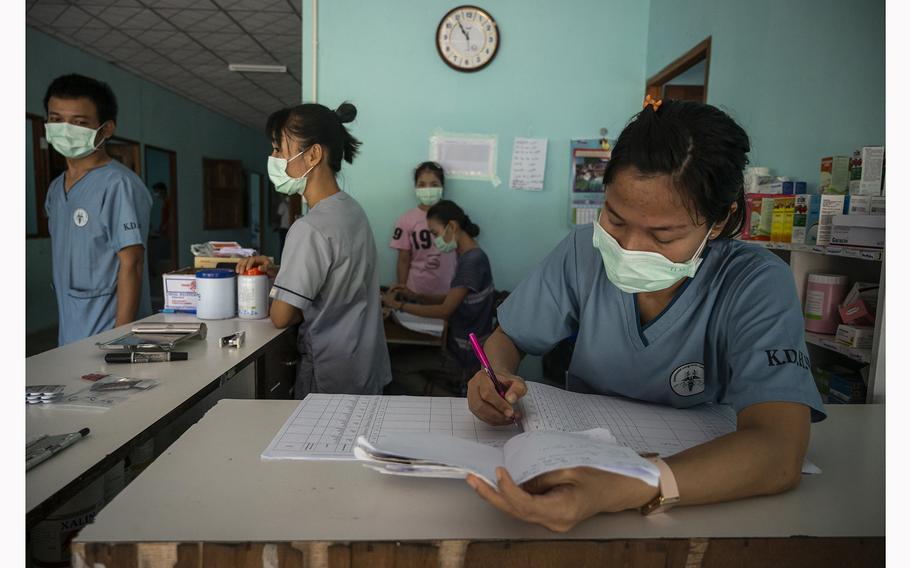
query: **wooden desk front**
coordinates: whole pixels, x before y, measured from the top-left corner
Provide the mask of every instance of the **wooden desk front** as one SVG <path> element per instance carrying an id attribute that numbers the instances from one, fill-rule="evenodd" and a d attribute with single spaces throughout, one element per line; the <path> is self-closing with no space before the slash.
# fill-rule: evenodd
<path id="1" fill-rule="evenodd" d="M 259 457 L 297 403 L 293 401 L 255 401 L 223 400 L 121 493 L 75 538 L 74 553 L 84 565 L 138 566 L 139 558 L 173 559 L 177 564 L 147 563 L 142 566 L 456 566 L 480 564 L 501 567 L 564 565 L 735 566 L 876 566 L 884 564 L 884 407 L 878 405 L 828 406 L 829 419 L 813 427 L 809 456 L 825 473 L 804 477 L 798 489 L 784 494 L 715 505 L 677 508 L 665 515 L 643 517 L 636 512 L 596 516 L 564 535 L 507 517 L 480 499 L 465 483 L 457 480 L 402 478 L 382 475 L 353 462 L 262 462 Z"/>

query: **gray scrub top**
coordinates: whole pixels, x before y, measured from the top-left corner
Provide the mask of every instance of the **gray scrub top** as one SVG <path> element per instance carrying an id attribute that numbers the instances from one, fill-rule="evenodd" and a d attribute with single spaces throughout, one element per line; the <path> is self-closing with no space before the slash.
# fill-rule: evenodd
<path id="1" fill-rule="evenodd" d="M 376 247 L 369 222 L 361 206 L 350 195 L 340 192 L 321 201 L 304 216 L 293 223 L 289 230 L 271 297 L 300 308 L 304 317 L 298 333 L 298 346 L 301 356 L 295 388 L 295 398 L 302 398 L 309 393 L 381 394 L 383 387 L 391 381 L 390 363 L 382 320 Z"/>
<path id="2" fill-rule="evenodd" d="M 575 337 L 575 347 L 568 373 L 568 388 L 575 391 L 623 396 L 682 408 L 709 402 L 730 404 L 736 412 L 756 403 L 776 401 L 798 402 L 811 408 L 813 422 L 823 419 L 826 413 L 812 376 L 804 335 L 804 322 L 791 269 L 773 253 L 754 245 L 727 239 L 710 241 L 695 277 L 687 280 L 661 314 L 646 325 L 641 325 L 636 295 L 622 292 L 607 278 L 599 251 L 592 246 L 593 226 L 588 225 L 571 232 L 512 293 L 498 310 L 498 321 L 504 331 L 524 353 L 543 355 L 563 339 Z"/>
<path id="3" fill-rule="evenodd" d="M 52 249 L 52 281 L 58 306 L 59 320 L 58 344 L 62 346 L 113 328 L 116 320 L 117 280 L 120 264 L 117 254 L 123 248 L 134 245 L 146 246 L 152 196 L 138 176 L 116 160 L 89 171 L 65 193 L 63 173 L 50 184 L 45 203 Z M 145 253 L 143 261 L 143 277 L 136 320 L 148 316 L 151 312 L 147 257 Z"/>

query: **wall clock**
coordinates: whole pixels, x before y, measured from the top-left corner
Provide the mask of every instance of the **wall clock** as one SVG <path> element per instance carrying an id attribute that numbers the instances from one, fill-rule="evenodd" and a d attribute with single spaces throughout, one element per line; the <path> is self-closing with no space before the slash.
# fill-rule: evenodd
<path id="1" fill-rule="evenodd" d="M 475 6 L 463 5 L 450 10 L 441 20 L 438 26 L 436 36 L 436 44 L 439 55 L 453 69 L 464 72 L 478 71 L 488 65 L 496 55 L 500 44 L 500 33 L 496 22 L 488 12 Z"/>

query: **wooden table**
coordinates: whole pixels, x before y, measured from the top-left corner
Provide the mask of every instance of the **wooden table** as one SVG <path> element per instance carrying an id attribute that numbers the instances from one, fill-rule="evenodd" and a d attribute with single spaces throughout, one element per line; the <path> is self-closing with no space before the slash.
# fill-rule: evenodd
<path id="1" fill-rule="evenodd" d="M 245 372 L 245 378 L 255 373 L 253 364 L 263 357 L 267 350 L 286 330 L 276 329 L 268 319 L 258 320 L 206 320 L 208 331 L 206 340 L 190 340 L 180 345 L 178 350 L 190 353 L 187 361 L 143 364 L 106 364 L 96 342 L 113 339 L 129 331 L 128 325 L 26 359 L 26 385 L 65 384 L 68 394 L 91 385 L 80 376 L 95 371 L 158 380 L 161 384 L 151 390 L 135 394 L 126 401 L 105 411 L 99 411 L 30 404 L 26 410 L 26 436 L 72 432 L 88 426 L 91 431 L 88 437 L 26 473 L 26 494 L 27 528 L 31 527 L 126 456 L 131 449 L 148 440 L 203 398 L 220 388 L 227 388 L 232 381 L 241 382 L 238 373 Z M 246 332 L 245 344 L 240 348 L 220 348 L 219 338 L 241 330 Z M 182 314 L 157 314 L 141 322 L 199 322 L 194 316 Z M 254 397 L 253 380 L 248 386 L 240 396 Z"/>
<path id="2" fill-rule="evenodd" d="M 447 566 L 684 566 L 879 566 L 884 564 L 884 407 L 876 405 L 830 406 L 828 420 L 814 426 L 808 457 L 825 471 L 822 475 L 805 476 L 799 488 L 784 494 L 706 506 L 680 507 L 667 514 L 644 517 L 635 512 L 596 516 L 563 535 L 510 518 L 481 500 L 460 480 L 402 478 L 382 475 L 353 462 L 261 462 L 260 455 L 298 403 L 291 401 L 254 401 L 222 400 L 119 495 L 74 540 L 74 565 L 137 566 Z"/>

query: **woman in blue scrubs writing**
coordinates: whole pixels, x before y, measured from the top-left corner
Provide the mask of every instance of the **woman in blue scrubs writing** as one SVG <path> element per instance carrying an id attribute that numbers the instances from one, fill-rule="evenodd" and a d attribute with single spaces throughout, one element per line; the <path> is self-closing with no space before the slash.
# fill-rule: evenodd
<path id="1" fill-rule="evenodd" d="M 731 238 L 740 231 L 744 213 L 743 172 L 750 146 L 747 133 L 728 116 L 713 106 L 685 101 L 653 101 L 648 98 L 643 109 L 621 133 L 604 176 L 605 198 L 599 220 L 568 235 L 512 293 L 498 311 L 499 326 L 483 346 L 499 379 L 509 386 L 504 400 L 481 371 L 468 384 L 469 405 L 474 414 L 490 424 L 506 424 L 517 416 L 526 384 L 515 374 L 524 353 L 543 355 L 564 339 L 578 335 L 567 378 L 568 390 L 625 397 L 682 408 L 709 402 L 728 404 L 737 412 L 737 431 L 664 459 L 653 458 L 661 471 L 659 489 L 634 479 L 588 468 L 566 469 L 543 475 L 520 488 L 500 469 L 497 491 L 472 476 L 467 481 L 488 502 L 514 516 L 563 532 L 597 513 L 639 509 L 644 513 L 661 512 L 672 506 L 712 503 L 786 491 L 798 485 L 812 421 L 824 419 L 822 402 L 813 381 L 805 345 L 801 310 L 790 268 L 770 251 Z"/>

